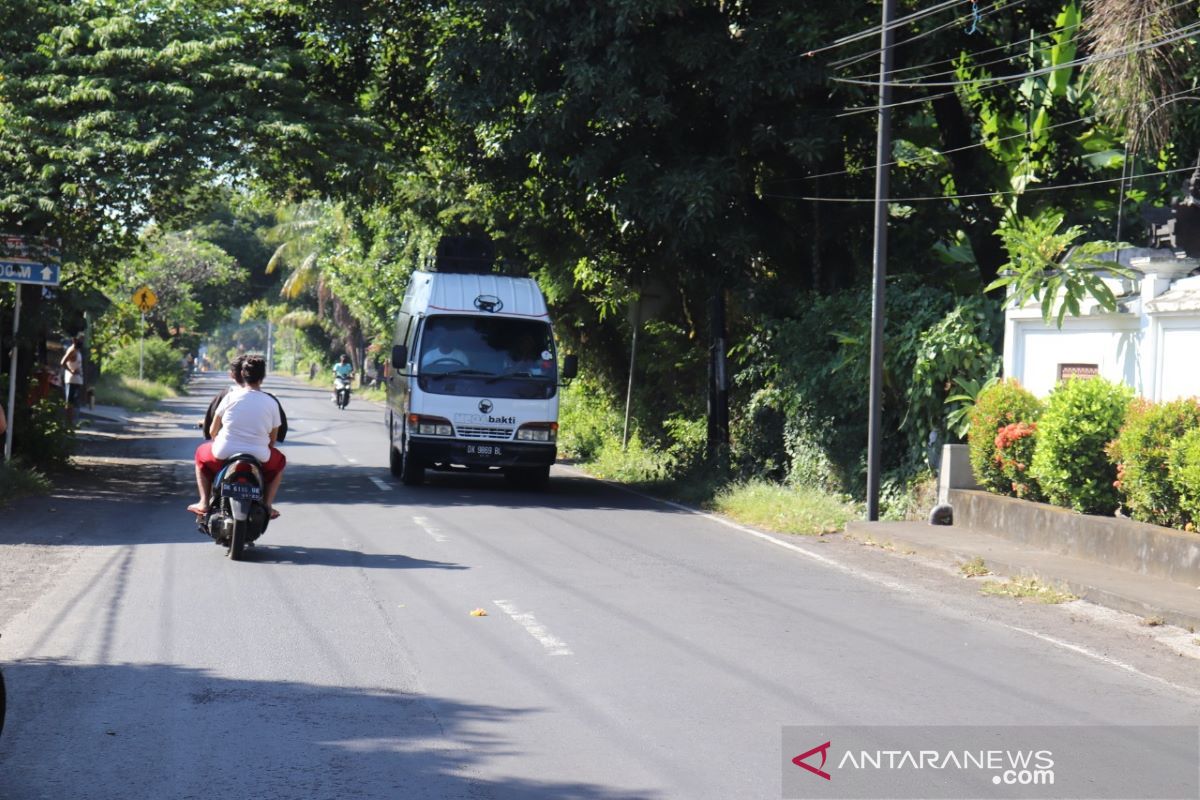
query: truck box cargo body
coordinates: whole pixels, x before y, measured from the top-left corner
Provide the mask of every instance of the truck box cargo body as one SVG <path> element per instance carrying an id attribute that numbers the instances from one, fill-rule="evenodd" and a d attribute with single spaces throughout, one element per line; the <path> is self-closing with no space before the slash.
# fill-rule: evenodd
<path id="1" fill-rule="evenodd" d="M 421 483 L 426 468 L 503 471 L 508 477 L 527 484 L 543 484 L 556 457 L 559 375 L 554 337 L 544 297 L 533 279 L 491 274 L 416 272 L 412 275 L 397 321 L 388 386 L 387 420 L 391 470 L 407 484 Z"/>

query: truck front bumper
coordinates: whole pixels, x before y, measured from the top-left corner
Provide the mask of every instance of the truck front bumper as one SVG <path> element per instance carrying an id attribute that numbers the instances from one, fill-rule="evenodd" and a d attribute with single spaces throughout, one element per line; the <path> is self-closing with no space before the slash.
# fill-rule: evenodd
<path id="1" fill-rule="evenodd" d="M 408 443 L 412 455 L 424 464 L 452 464 L 478 468 L 497 467 L 534 467 L 550 465 L 555 462 L 557 454 L 556 445 L 506 441 L 469 441 L 440 438 L 425 438 L 412 436 Z"/>

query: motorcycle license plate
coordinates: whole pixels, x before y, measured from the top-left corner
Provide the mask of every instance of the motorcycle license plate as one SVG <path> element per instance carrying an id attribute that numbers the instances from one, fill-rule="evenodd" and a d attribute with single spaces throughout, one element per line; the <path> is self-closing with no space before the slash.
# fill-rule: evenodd
<path id="1" fill-rule="evenodd" d="M 502 448 L 498 445 L 479 445 L 469 444 L 465 446 L 468 455 L 476 456 L 486 458 L 502 457 Z"/>
<path id="2" fill-rule="evenodd" d="M 224 485 L 222 490 L 225 495 L 231 499 L 246 500 L 260 500 L 262 495 L 261 488 L 255 485 L 247 483 L 232 483 Z"/>

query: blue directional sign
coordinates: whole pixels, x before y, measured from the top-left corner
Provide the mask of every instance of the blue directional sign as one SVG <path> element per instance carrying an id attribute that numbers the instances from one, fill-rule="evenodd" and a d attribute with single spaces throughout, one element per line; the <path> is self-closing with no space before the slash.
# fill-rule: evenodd
<path id="1" fill-rule="evenodd" d="M 60 265 L 40 263 L 20 260 L 0 260 L 0 282 L 10 282 L 41 285 L 46 286 L 57 286 L 60 281 Z"/>

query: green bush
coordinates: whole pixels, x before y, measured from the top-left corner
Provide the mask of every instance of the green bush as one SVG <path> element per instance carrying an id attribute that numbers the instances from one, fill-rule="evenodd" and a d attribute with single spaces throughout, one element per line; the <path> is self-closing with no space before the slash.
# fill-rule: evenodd
<path id="1" fill-rule="evenodd" d="M 996 438 L 1001 429 L 1015 423 L 1036 423 L 1042 413 L 1042 403 L 1031 393 L 1014 380 L 1010 379 L 995 383 L 980 390 L 969 413 L 968 447 L 971 464 L 977 482 L 987 490 L 1001 494 L 1014 495 L 1013 482 L 1003 469 L 1001 457 L 996 451 Z"/>
<path id="2" fill-rule="evenodd" d="M 13 439 L 13 454 L 38 471 L 56 471 L 67 466 L 75 445 L 74 433 L 66 418 L 65 401 L 56 391 L 54 394 L 39 401 L 31 407 L 25 406 L 18 407 Z"/>
<path id="3" fill-rule="evenodd" d="M 1112 514 L 1118 506 L 1115 468 L 1106 455 L 1106 447 L 1118 435 L 1133 395 L 1130 387 L 1095 378 L 1068 380 L 1060 383 L 1051 395 L 1038 427 L 1037 444 L 1031 471 L 1050 502 L 1084 513 Z"/>
<path id="4" fill-rule="evenodd" d="M 581 377 L 560 392 L 560 404 L 558 444 L 560 450 L 568 457 L 586 461 L 594 460 L 605 447 L 606 443 L 615 439 L 619 450 L 624 417 L 615 410 L 614 402 L 595 384 Z"/>
<path id="5" fill-rule="evenodd" d="M 1180 494 L 1168 474 L 1168 461 L 1172 446 L 1190 431 L 1200 429 L 1200 401 L 1192 398 L 1157 404 L 1138 399 L 1130 407 L 1118 438 L 1108 447 L 1108 454 L 1116 468 L 1117 486 L 1123 507 L 1135 519 L 1159 525 L 1182 527 L 1187 518 L 1180 504 Z"/>
<path id="6" fill-rule="evenodd" d="M 1200 428 L 1193 428 L 1173 443 L 1169 448 L 1167 461 L 1169 482 L 1178 497 L 1181 516 L 1185 529 L 1194 531 L 1200 523 Z"/>
<path id="7" fill-rule="evenodd" d="M 1003 426 L 997 433 L 994 441 L 996 464 L 1002 475 L 1009 482 L 1012 494 L 1019 498 L 1037 501 L 1044 499 L 1040 486 L 1029 470 L 1036 451 L 1037 433 L 1037 423 L 1021 421 Z"/>
<path id="8" fill-rule="evenodd" d="M 810 408 L 801 408 L 788 415 L 784 428 L 784 446 L 789 459 L 788 482 L 792 486 L 813 489 L 831 494 L 839 494 L 846 490 L 847 482 L 830 455 L 832 444 L 832 421 L 819 419 Z"/>
<path id="9" fill-rule="evenodd" d="M 147 338 L 144 343 L 144 356 L 143 375 L 146 380 L 167 385 L 177 390 L 182 389 L 184 382 L 184 373 L 182 365 L 183 353 L 171 347 L 169 342 L 156 338 Z M 114 353 L 104 362 L 103 369 L 106 374 L 119 375 L 134 378 L 139 378 L 139 343 L 135 342 L 124 347 Z"/>
<path id="10" fill-rule="evenodd" d="M 715 510 L 742 522 L 771 530 L 793 534 L 816 535 L 843 530 L 847 521 L 857 517 L 860 511 L 844 497 L 829 494 L 813 488 L 784 486 L 766 481 L 757 480 L 746 483 L 727 486 L 717 493 L 711 504 Z"/>

